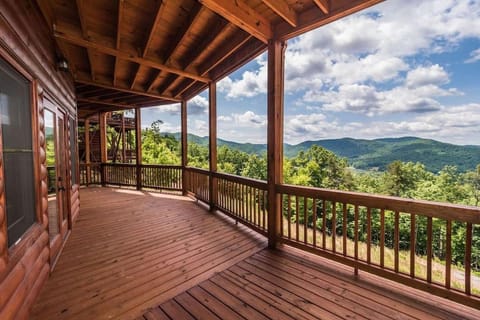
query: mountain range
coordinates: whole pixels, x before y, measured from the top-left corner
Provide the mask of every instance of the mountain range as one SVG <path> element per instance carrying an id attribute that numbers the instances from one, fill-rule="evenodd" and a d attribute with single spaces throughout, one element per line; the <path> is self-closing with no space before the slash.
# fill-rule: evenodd
<path id="1" fill-rule="evenodd" d="M 437 172 L 447 165 L 452 165 L 457 167 L 459 171 L 474 170 L 480 162 L 480 146 L 468 145 L 457 145 L 415 137 L 401 137 L 399 138 L 384 138 L 371 140 L 347 138 L 310 141 L 305 141 L 295 145 L 284 144 L 284 153 L 287 158 L 295 157 L 300 151 L 307 151 L 312 145 L 317 145 L 331 151 L 340 157 L 347 158 L 350 165 L 361 170 L 375 170 L 384 171 L 389 163 L 398 160 L 405 162 L 411 161 L 423 163 L 428 171 Z M 218 146 L 225 146 L 245 152 L 261 155 L 267 151 L 267 144 L 240 143 L 219 139 L 217 141 Z M 208 137 L 201 137 L 188 133 L 188 141 L 203 145 L 208 147 Z M 175 132 L 174 136 L 179 139 L 180 134 Z"/>

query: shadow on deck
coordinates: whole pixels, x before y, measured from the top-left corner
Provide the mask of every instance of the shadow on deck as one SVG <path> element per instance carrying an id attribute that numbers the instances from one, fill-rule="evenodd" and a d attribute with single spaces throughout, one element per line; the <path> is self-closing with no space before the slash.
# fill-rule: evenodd
<path id="1" fill-rule="evenodd" d="M 81 190 L 81 214 L 59 261 L 32 311 L 31 319 L 292 319 L 480 319 L 479 311 L 364 273 L 355 278 L 351 269 L 288 247 L 273 251 L 266 249 L 266 239 L 243 226 L 237 226 L 221 214 L 211 214 L 188 198 L 177 196 L 120 189 L 93 188 Z"/>

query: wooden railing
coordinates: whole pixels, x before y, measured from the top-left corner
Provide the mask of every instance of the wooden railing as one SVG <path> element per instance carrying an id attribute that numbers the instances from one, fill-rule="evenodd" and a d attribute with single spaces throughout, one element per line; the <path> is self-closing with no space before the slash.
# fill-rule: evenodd
<path id="1" fill-rule="evenodd" d="M 134 187 L 137 186 L 137 170 L 136 165 L 132 164 L 124 164 L 102 163 L 102 184 L 105 185 L 105 184 L 123 186 L 130 186 Z"/>
<path id="2" fill-rule="evenodd" d="M 238 221 L 265 235 L 267 234 L 268 215 L 267 210 L 267 183 L 263 181 L 246 178 L 227 174 L 215 173 L 213 176 L 217 192 L 216 196 L 215 207 L 226 213 Z"/>
<path id="3" fill-rule="evenodd" d="M 100 185 L 101 183 L 101 177 L 102 173 L 101 168 L 101 163 L 91 163 L 87 164 L 82 162 L 79 166 L 80 182 L 81 185 Z"/>
<path id="4" fill-rule="evenodd" d="M 154 189 L 175 190 L 182 190 L 182 166 L 166 165 L 141 165 L 141 187 L 144 188 Z"/>
<path id="5" fill-rule="evenodd" d="M 281 241 L 288 244 L 354 267 L 356 272 L 360 269 L 405 284 L 431 292 L 478 308 L 480 304 L 480 276 L 472 276 L 472 265 L 478 266 L 479 261 L 472 261 L 472 250 L 476 250 L 477 260 L 480 240 L 480 208 L 350 192 L 284 185 L 278 185 L 275 190 L 281 195 L 282 203 Z M 476 248 L 472 243 L 474 233 L 476 237 Z M 461 260 L 458 256 L 459 249 L 463 255 Z M 453 256 L 454 245 L 457 256 Z M 463 244 L 464 249 L 458 248 Z"/>
<path id="6" fill-rule="evenodd" d="M 208 170 L 201 169 L 197 168 L 188 167 L 186 168 L 185 177 L 186 181 L 185 190 L 189 193 L 193 195 L 197 198 L 207 203 L 211 202 L 210 201 L 210 174 Z"/>
<path id="7" fill-rule="evenodd" d="M 182 190 L 182 166 L 156 165 L 141 165 L 137 167 L 135 164 L 102 163 L 104 164 L 80 164 L 80 180 L 82 185 L 95 184 L 110 185 L 125 186 L 151 189 L 174 190 L 178 191 Z"/>

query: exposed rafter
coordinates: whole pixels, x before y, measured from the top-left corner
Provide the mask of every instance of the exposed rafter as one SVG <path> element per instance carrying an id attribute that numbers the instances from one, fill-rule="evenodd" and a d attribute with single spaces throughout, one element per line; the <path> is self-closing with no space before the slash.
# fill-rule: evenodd
<path id="1" fill-rule="evenodd" d="M 262 0 L 264 3 L 266 5 L 272 10 L 280 16 L 293 27 L 297 27 L 297 21 L 298 19 L 297 14 L 288 4 L 285 0 Z"/>
<path id="2" fill-rule="evenodd" d="M 315 4 L 319 7 L 324 14 L 329 14 L 330 10 L 330 0 L 313 0 Z"/>
<path id="3" fill-rule="evenodd" d="M 207 51 L 207 48 L 210 47 L 215 39 L 221 36 L 228 31 L 229 24 L 225 20 L 221 20 L 216 27 L 211 30 L 208 35 L 204 37 L 203 41 L 193 50 L 187 55 L 189 56 L 184 57 L 182 64 L 183 69 L 187 70 L 198 58 L 203 52 Z"/>
<path id="4" fill-rule="evenodd" d="M 112 102 L 105 100 L 92 99 L 82 98 L 78 98 L 77 101 L 78 102 L 93 104 L 97 104 L 111 106 L 115 107 L 128 108 L 134 108 L 135 106 L 133 105 L 121 103 Z"/>
<path id="5" fill-rule="evenodd" d="M 197 3 L 190 12 L 190 19 L 186 21 L 182 28 L 178 33 L 176 38 L 172 40 L 172 44 L 165 50 L 164 56 L 166 63 L 171 62 L 173 55 L 179 46 L 183 41 L 195 24 L 197 20 L 202 14 L 206 9 L 202 6 Z"/>
<path id="6" fill-rule="evenodd" d="M 115 46 L 117 50 L 120 50 L 121 36 L 121 27 L 123 22 L 123 18 L 124 0 L 118 0 L 118 7 L 117 20 L 116 41 L 116 46 Z M 119 62 L 119 58 L 115 57 L 114 71 L 113 78 L 113 83 L 114 87 L 116 85 L 118 69 Z"/>
<path id="7" fill-rule="evenodd" d="M 283 40 L 287 40 L 319 27 L 369 7 L 384 1 L 385 0 L 352 0 L 348 1 L 331 1 L 329 13 L 325 15 L 319 15 L 318 9 L 317 7 L 313 7 L 303 12 L 299 17 L 298 23 L 297 27 L 293 28 L 287 23 L 283 22 L 277 25 L 275 31 L 276 38 Z"/>
<path id="8" fill-rule="evenodd" d="M 210 81 L 210 79 L 175 68 L 164 64 L 158 61 L 152 59 L 142 58 L 120 50 L 102 44 L 77 37 L 63 30 L 58 26 L 54 34 L 56 38 L 60 39 L 79 46 L 87 48 L 91 48 L 103 53 L 109 55 L 139 64 L 145 66 L 164 71 L 174 73 L 178 75 L 206 83 Z"/>
<path id="9" fill-rule="evenodd" d="M 134 89 L 136 82 L 138 78 L 141 67 L 141 65 L 139 64 L 137 65 L 137 69 L 134 73 L 133 79 L 132 80 L 130 84 L 130 89 Z"/>
<path id="10" fill-rule="evenodd" d="M 159 1 L 158 7 L 154 18 L 147 34 L 147 37 L 143 49 L 142 53 L 142 57 L 146 57 L 147 54 L 156 29 L 159 24 L 159 21 L 162 15 L 165 8 L 165 4 L 163 3 L 166 1 Z"/>
<path id="11" fill-rule="evenodd" d="M 97 81 L 91 81 L 91 80 L 84 77 L 79 77 L 74 80 L 78 83 L 91 85 L 119 91 L 124 92 L 135 94 L 137 95 L 151 97 L 162 100 L 166 100 L 175 102 L 179 102 L 180 100 L 176 98 L 169 96 L 144 92 L 142 91 L 129 89 L 128 87 L 121 87 L 118 85 L 114 87 L 110 84 L 107 83 L 109 82 Z"/>
<path id="12" fill-rule="evenodd" d="M 151 80 L 146 89 L 146 92 L 150 92 L 153 88 L 158 78 L 162 73 L 162 71 L 157 71 L 155 75 Z"/>
<path id="13" fill-rule="evenodd" d="M 227 45 L 222 47 L 223 50 L 219 50 L 215 51 L 208 61 L 208 63 L 205 63 L 199 67 L 199 74 L 204 75 L 211 71 L 214 68 L 223 62 L 234 52 L 244 45 L 249 40 L 253 39 L 253 37 L 247 34 L 243 34 L 237 33 L 231 40 Z"/>
<path id="14" fill-rule="evenodd" d="M 88 40 L 89 38 L 88 30 L 84 12 L 83 4 L 83 0 L 76 0 L 76 3 L 80 22 L 82 33 L 83 38 Z M 95 80 L 95 73 L 94 69 L 92 53 L 90 48 L 86 48 L 90 67 L 90 73 L 92 80 Z"/>
<path id="15" fill-rule="evenodd" d="M 226 0 L 222 1 L 212 0 L 198 0 L 206 7 L 220 15 L 233 24 L 237 25 L 240 28 L 251 34 L 266 44 L 269 39 L 273 39 L 273 32 L 271 24 L 268 20 L 246 4 L 243 0 Z"/>
<path id="16" fill-rule="evenodd" d="M 181 98 L 181 95 L 193 86 L 196 82 L 196 81 L 188 79 L 186 80 L 190 82 L 189 83 L 179 90 L 174 92 L 173 95 L 173 96 L 177 98 Z"/>

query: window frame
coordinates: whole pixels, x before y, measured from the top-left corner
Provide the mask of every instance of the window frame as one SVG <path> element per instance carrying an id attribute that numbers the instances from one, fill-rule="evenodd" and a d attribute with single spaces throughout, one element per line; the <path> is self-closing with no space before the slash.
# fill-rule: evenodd
<path id="1" fill-rule="evenodd" d="M 26 68 L 16 61 L 10 54 L 10 53 L 0 46 L 0 59 L 6 64 L 23 77 L 29 83 L 30 105 L 32 145 L 32 161 L 34 200 L 33 224 L 27 228 L 23 234 L 11 245 L 8 245 L 7 218 L 5 193 L 3 193 L 1 198 L 4 198 L 0 202 L 2 213 L 4 217 L 4 230 L 0 230 L 0 233 L 4 233 L 5 237 L 5 249 L 7 260 L 16 259 L 15 257 L 19 257 L 26 248 L 29 238 L 36 238 L 40 235 L 39 230 L 43 230 L 42 207 L 42 200 L 43 194 L 41 176 L 41 165 L 40 158 L 41 154 L 40 139 L 40 135 L 44 133 L 40 131 L 39 120 L 41 117 L 43 122 L 43 116 L 39 111 L 39 105 L 42 101 L 43 91 L 39 85 L 38 81 L 28 72 Z M 4 181 L 4 164 L 2 160 L 1 168 L 1 175 Z M 0 155 L 3 160 L 3 143 L 1 143 Z M 2 186 L 5 191 L 5 184 L 2 180 Z M 0 229 L 3 227 L 0 224 Z"/>

